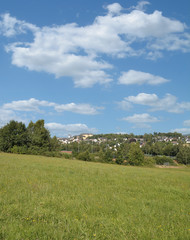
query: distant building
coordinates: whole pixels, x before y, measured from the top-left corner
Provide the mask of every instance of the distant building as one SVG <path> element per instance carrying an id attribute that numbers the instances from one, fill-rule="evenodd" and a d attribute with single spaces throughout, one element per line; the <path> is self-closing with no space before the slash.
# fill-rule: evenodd
<path id="1" fill-rule="evenodd" d="M 130 140 L 129 138 L 129 143 L 136 142 L 136 139 L 135 138 L 131 138 Z"/>
<path id="2" fill-rule="evenodd" d="M 86 133 L 84 134 L 80 134 L 80 138 L 81 136 L 82 140 L 86 140 L 88 137 L 92 137 L 93 135 L 94 134 Z"/>

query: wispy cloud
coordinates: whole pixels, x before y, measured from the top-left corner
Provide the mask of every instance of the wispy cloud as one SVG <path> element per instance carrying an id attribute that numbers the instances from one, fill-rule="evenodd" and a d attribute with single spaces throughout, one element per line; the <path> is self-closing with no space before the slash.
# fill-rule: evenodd
<path id="1" fill-rule="evenodd" d="M 141 114 L 135 114 L 131 116 L 125 117 L 121 120 L 127 121 L 127 122 L 135 124 L 134 127 L 135 128 L 150 128 L 152 127 L 148 124 L 146 123 L 153 123 L 161 121 L 157 118 L 147 113 L 143 113 Z"/>
<path id="2" fill-rule="evenodd" d="M 35 32 L 39 30 L 39 28 L 32 24 L 28 23 L 27 22 L 18 20 L 14 17 L 10 16 L 10 14 L 8 13 L 0 15 L 0 16 L 2 20 L 0 22 L 0 33 L 6 37 L 11 37 L 19 34 L 23 34 L 29 31 Z"/>
<path id="3" fill-rule="evenodd" d="M 190 102 L 178 102 L 176 96 L 170 94 L 166 94 L 163 98 L 160 98 L 155 94 L 140 93 L 136 96 L 129 96 L 125 98 L 119 103 L 122 103 L 124 105 L 126 101 L 126 106 L 128 103 L 133 104 L 137 104 L 141 105 L 148 106 L 150 111 L 166 111 L 172 113 L 182 113 L 185 111 L 190 111 Z"/>
<path id="4" fill-rule="evenodd" d="M 187 126 L 190 127 L 190 120 L 185 120 L 183 124 L 185 125 L 183 126 Z"/>
<path id="5" fill-rule="evenodd" d="M 79 114 L 90 115 L 94 115 L 100 113 L 97 111 L 104 108 L 100 107 L 96 107 L 89 104 L 81 104 L 73 103 L 63 104 L 59 104 L 42 100 L 34 99 L 36 98 L 33 98 L 26 100 L 12 101 L 11 103 L 7 103 L 2 106 L 3 109 L 6 110 L 18 111 L 31 112 L 40 112 L 42 111 L 41 107 L 53 107 L 54 110 L 58 112 L 62 112 L 67 111 Z"/>
<path id="6" fill-rule="evenodd" d="M 94 115 L 99 113 L 99 109 L 100 110 L 104 109 L 101 107 L 96 107 L 89 104 L 78 104 L 74 103 L 64 104 L 59 104 L 42 100 L 34 99 L 36 98 L 30 98 L 32 99 L 24 100 L 14 101 L 7 103 L 0 107 L 0 128 L 9 122 L 9 121 L 13 120 L 21 122 L 28 123 L 31 119 L 31 115 L 35 120 L 34 114 L 44 114 L 48 114 L 51 107 L 51 111 L 62 112 L 68 111 L 77 114 L 90 115 Z M 53 122 L 51 123 L 47 123 L 46 126 L 51 132 L 53 135 L 62 136 L 67 136 L 68 134 L 75 135 L 82 133 L 90 133 L 88 132 L 94 133 L 98 131 L 97 129 L 93 128 L 89 128 L 86 124 L 82 123 L 70 124 L 64 124 Z"/>
<path id="7" fill-rule="evenodd" d="M 161 121 L 155 117 L 154 117 L 147 113 L 142 113 L 144 114 L 134 114 L 133 116 L 129 116 L 122 119 L 124 120 L 131 123 L 145 123 L 156 122 Z"/>
<path id="8" fill-rule="evenodd" d="M 45 128 L 46 126 L 51 132 L 57 136 L 77 135 L 83 133 L 96 133 L 97 131 L 98 130 L 94 128 L 90 128 L 85 124 L 77 123 L 79 124 L 64 124 L 56 123 L 52 122 L 54 123 L 49 123 L 45 124 Z"/>
<path id="9" fill-rule="evenodd" d="M 0 106 L 0 127 L 4 126 L 6 124 L 10 121 L 13 120 L 25 122 L 24 118 L 19 117 L 13 110 L 3 109 Z"/>
<path id="10" fill-rule="evenodd" d="M 184 134 L 190 134 L 190 128 L 175 128 L 177 129 L 172 129 L 171 132 L 176 132 Z"/>

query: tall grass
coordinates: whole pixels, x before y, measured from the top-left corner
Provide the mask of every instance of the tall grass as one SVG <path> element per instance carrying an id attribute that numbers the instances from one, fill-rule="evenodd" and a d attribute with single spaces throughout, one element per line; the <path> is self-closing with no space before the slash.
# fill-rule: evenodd
<path id="1" fill-rule="evenodd" d="M 18 155 L 0 153 L 0 239 L 20 240 L 23 239 L 59 239 L 74 240 L 86 239 L 133 240 L 137 239 L 142 240 L 162 240 L 166 239 L 179 240 L 183 240 L 190 239 L 190 209 L 189 205 L 190 193 L 190 169 L 186 168 L 180 169 L 163 169 L 149 168 L 127 167 L 121 166 L 60 159 L 37 156 Z"/>

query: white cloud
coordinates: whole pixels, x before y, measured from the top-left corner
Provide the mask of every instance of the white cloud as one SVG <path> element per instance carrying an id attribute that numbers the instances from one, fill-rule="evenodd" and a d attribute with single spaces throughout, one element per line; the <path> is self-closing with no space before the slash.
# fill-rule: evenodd
<path id="1" fill-rule="evenodd" d="M 160 120 L 158 119 L 157 118 L 150 115 L 146 113 L 142 113 L 144 114 L 134 114 L 133 116 L 129 116 L 122 119 L 124 120 L 131 123 L 150 123 L 157 122 Z"/>
<path id="2" fill-rule="evenodd" d="M 108 11 L 110 14 L 119 14 L 123 8 L 122 7 L 119 3 L 114 3 L 109 5 L 108 5 L 105 7 Z"/>
<path id="3" fill-rule="evenodd" d="M 189 126 L 190 128 L 190 120 L 185 120 L 183 124 L 185 125 L 183 126 Z"/>
<path id="4" fill-rule="evenodd" d="M 125 100 L 135 104 L 147 105 L 151 105 L 149 104 L 153 105 L 157 104 L 157 103 L 159 100 L 158 96 L 155 94 L 148 94 L 144 93 L 140 93 L 136 96 L 130 96 L 125 98 Z"/>
<path id="5" fill-rule="evenodd" d="M 44 107 L 52 107 L 58 112 L 69 111 L 75 113 L 89 115 L 93 115 L 98 114 L 98 110 L 104 108 L 92 106 L 89 104 L 79 104 L 73 103 L 63 104 L 59 104 L 42 100 L 38 100 L 34 98 L 30 98 L 32 99 L 26 100 L 12 101 L 11 103 L 7 103 L 2 106 L 3 109 L 6 110 L 11 109 L 9 110 L 15 111 L 34 112 L 38 112 L 38 113 L 42 112 L 41 108 Z"/>
<path id="6" fill-rule="evenodd" d="M 147 1 L 139 1 L 136 7 L 133 7 L 138 10 L 143 11 L 145 10 L 145 6 L 151 4 Z"/>
<path id="7" fill-rule="evenodd" d="M 93 128 L 89 128 L 86 124 L 77 123 L 79 124 L 68 124 L 52 123 L 48 123 L 44 125 L 46 126 L 45 127 L 49 129 L 50 131 L 58 136 L 65 136 L 69 134 L 72 135 L 77 135 L 83 133 L 93 133 L 97 132 L 97 129 Z"/>
<path id="8" fill-rule="evenodd" d="M 190 134 L 190 128 L 175 128 L 177 129 L 172 129 L 171 132 L 176 132 L 184 134 Z"/>
<path id="9" fill-rule="evenodd" d="M 143 7 L 149 3 L 146 1 L 141 1 L 135 9 L 128 13 L 126 13 L 119 3 L 114 3 L 107 6 L 108 13 L 104 16 L 97 16 L 91 25 L 83 26 L 79 26 L 75 23 L 58 26 L 46 27 L 39 28 L 32 24 L 17 19 L 7 14 L 1 15 L 0 28 L 0 33 L 8 37 L 22 33 L 26 33 L 26 30 L 31 30 L 33 34 L 33 42 L 12 43 L 5 49 L 12 53 L 12 64 L 21 67 L 25 67 L 30 70 L 35 71 L 44 71 L 53 74 L 57 77 L 71 77 L 76 87 L 91 87 L 95 84 L 109 84 L 112 80 L 108 72 L 113 66 L 103 60 L 104 54 L 115 57 L 124 57 L 145 55 L 146 58 L 154 59 L 161 56 L 163 51 L 172 51 L 180 50 L 184 52 L 190 51 L 190 35 L 186 32 L 187 28 L 185 24 L 177 20 L 170 19 L 163 16 L 161 12 L 155 11 L 150 14 L 143 12 Z M 141 44 L 137 47 L 133 47 L 134 45 L 138 46 L 139 41 Z"/>
<path id="10" fill-rule="evenodd" d="M 153 123 L 161 121 L 157 118 L 146 113 L 141 113 L 143 114 L 134 114 L 134 115 L 123 118 L 122 120 L 127 121 L 127 122 L 135 124 L 133 127 L 134 128 L 150 128 L 152 127 L 148 124 L 146 123 Z"/>
<path id="11" fill-rule="evenodd" d="M 76 113 L 90 115 L 94 115 L 98 113 L 97 111 L 97 107 L 94 107 L 89 104 L 82 104 L 68 103 L 70 104 L 65 104 L 57 105 L 55 106 L 55 110 L 59 112 L 66 111 L 70 111 Z"/>
<path id="12" fill-rule="evenodd" d="M 7 37 L 11 37 L 15 35 L 20 34 L 26 33 L 27 30 L 29 30 L 33 32 L 35 32 L 40 29 L 39 28 L 32 24 L 28 23 L 27 22 L 18 20 L 14 17 L 10 16 L 10 14 L 8 13 L 0 15 L 0 17 L 3 19 L 0 22 L 0 33 L 5 36 Z"/>
<path id="13" fill-rule="evenodd" d="M 127 71 L 129 72 L 123 72 L 121 76 L 120 76 L 118 80 L 120 84 L 130 85 L 133 84 L 137 84 L 141 85 L 143 84 L 156 85 L 164 83 L 170 81 L 164 78 L 159 76 L 153 75 L 149 73 L 139 71 L 131 70 Z"/>
<path id="14" fill-rule="evenodd" d="M 4 126 L 6 124 L 10 121 L 13 120 L 17 121 L 21 122 L 20 121 L 24 122 L 19 116 L 18 117 L 14 111 L 0 108 L 0 127 Z"/>
<path id="15" fill-rule="evenodd" d="M 34 98 L 30 98 L 32 99 L 26 100 L 12 101 L 11 103 L 7 103 L 3 105 L 3 108 L 6 109 L 10 109 L 16 111 L 20 111 L 33 112 L 40 112 L 39 106 L 40 107 L 50 107 L 55 106 L 55 103 L 53 103 L 46 101 L 41 101 Z"/>
<path id="16" fill-rule="evenodd" d="M 117 102 L 118 107 L 123 110 L 127 110 L 126 111 L 131 109 L 132 108 L 132 104 L 129 102 L 124 100 L 120 102 Z"/>
<path id="17" fill-rule="evenodd" d="M 157 52 L 160 51 L 167 49 L 169 51 L 175 51 L 180 50 L 183 52 L 189 52 L 190 50 L 190 34 L 188 33 L 183 33 L 185 34 L 180 36 L 180 37 L 176 34 L 174 34 L 168 35 L 163 38 L 159 38 L 153 43 L 149 45 L 150 49 L 152 48 L 153 50 Z"/>
<path id="18" fill-rule="evenodd" d="M 122 102 L 124 101 L 135 104 L 144 105 L 150 107 L 149 111 L 165 111 L 173 113 L 181 113 L 185 111 L 190 111 L 190 102 L 180 102 L 182 103 L 177 102 L 177 97 L 173 95 L 169 94 L 166 94 L 165 97 L 161 98 L 160 98 L 155 94 L 140 93 L 136 96 L 131 96 L 124 98 L 124 100 Z"/>

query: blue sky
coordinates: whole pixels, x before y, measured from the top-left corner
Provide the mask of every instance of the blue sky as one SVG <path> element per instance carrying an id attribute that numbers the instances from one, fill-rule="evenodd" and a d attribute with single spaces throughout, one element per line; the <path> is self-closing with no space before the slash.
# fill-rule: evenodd
<path id="1" fill-rule="evenodd" d="M 27 124 L 32 120 L 44 119 L 47 127 L 53 135 L 61 137 L 83 133 L 130 133 L 141 134 L 145 133 L 177 131 L 186 134 L 190 134 L 190 20 L 189 14 L 190 8 L 189 0 L 159 0 L 141 1 L 127 0 L 118 1 L 56 0 L 52 1 L 38 0 L 29 1 L 21 0 L 1 0 L 0 7 L 0 128 L 11 120 L 21 121 Z"/>

